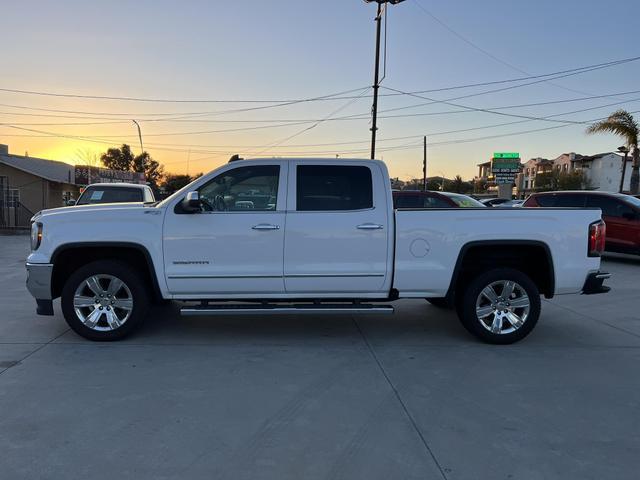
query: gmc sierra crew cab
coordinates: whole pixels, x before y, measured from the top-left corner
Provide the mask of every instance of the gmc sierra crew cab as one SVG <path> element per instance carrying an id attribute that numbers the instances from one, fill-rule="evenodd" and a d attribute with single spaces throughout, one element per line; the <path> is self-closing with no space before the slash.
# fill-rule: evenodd
<path id="1" fill-rule="evenodd" d="M 609 275 L 600 271 L 600 257 L 606 236 L 600 209 L 539 209 L 439 208 L 394 210 L 389 175 L 382 161 L 334 159 L 262 159 L 233 161 L 200 178 L 160 203 L 88 205 L 45 210 L 33 217 L 27 287 L 36 300 L 38 314 L 53 315 L 52 300 L 60 297 L 64 318 L 75 332 L 93 341 L 122 339 L 142 323 L 150 302 L 169 300 L 181 301 L 183 315 L 282 314 L 393 314 L 393 301 L 402 298 L 425 298 L 437 306 L 455 308 L 465 328 L 485 342 L 507 344 L 522 339 L 536 326 L 541 310 L 540 296 L 607 292 L 603 282 Z"/>

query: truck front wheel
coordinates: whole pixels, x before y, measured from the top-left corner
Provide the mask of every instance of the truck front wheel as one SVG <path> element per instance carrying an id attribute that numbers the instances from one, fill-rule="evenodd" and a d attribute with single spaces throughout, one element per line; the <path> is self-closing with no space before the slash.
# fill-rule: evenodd
<path id="1" fill-rule="evenodd" d="M 85 338 L 95 341 L 109 341 L 122 339 L 142 323 L 149 304 L 149 296 L 138 273 L 122 262 L 114 260 L 103 260 L 90 263 L 78 269 L 69 277 L 62 290 L 61 301 L 62 310 L 66 320 L 71 329 Z"/>
<path id="2" fill-rule="evenodd" d="M 464 291 L 457 310 L 462 323 L 467 330 L 485 342 L 495 344 L 510 344 L 520 340 L 529 334 L 535 326 L 539 318 L 541 306 L 539 290 L 529 276 L 517 270 L 509 268 L 497 268 L 477 276 L 469 283 Z"/>

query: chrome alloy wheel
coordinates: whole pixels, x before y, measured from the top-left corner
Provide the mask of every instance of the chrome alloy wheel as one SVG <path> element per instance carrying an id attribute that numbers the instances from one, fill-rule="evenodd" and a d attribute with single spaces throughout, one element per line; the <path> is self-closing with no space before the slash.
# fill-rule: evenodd
<path id="1" fill-rule="evenodd" d="M 494 334 L 509 334 L 519 329 L 524 324 L 528 317 L 531 304 L 529 297 L 522 286 L 511 280 L 500 280 L 487 285 L 479 294 L 476 301 L 476 315 L 483 327 Z"/>
<path id="2" fill-rule="evenodd" d="M 121 280 L 113 275 L 97 274 L 87 278 L 77 288 L 74 295 L 73 304 L 76 315 L 85 326 L 96 331 L 112 331 L 123 325 L 129 318 L 133 309 L 133 296 L 127 285 Z"/>

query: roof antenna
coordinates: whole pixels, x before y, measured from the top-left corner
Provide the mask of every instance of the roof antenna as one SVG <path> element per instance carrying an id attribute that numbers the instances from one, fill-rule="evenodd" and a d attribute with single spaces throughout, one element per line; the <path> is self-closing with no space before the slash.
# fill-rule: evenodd
<path id="1" fill-rule="evenodd" d="M 244 160 L 237 154 L 235 154 L 230 157 L 229 162 L 230 163 L 241 160 Z"/>

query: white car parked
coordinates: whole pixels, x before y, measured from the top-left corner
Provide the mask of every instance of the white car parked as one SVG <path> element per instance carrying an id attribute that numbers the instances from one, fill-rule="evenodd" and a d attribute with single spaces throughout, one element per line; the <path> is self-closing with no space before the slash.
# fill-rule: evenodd
<path id="1" fill-rule="evenodd" d="M 599 209 L 495 209 L 487 208 L 394 210 L 387 167 L 381 161 L 334 159 L 261 159 L 233 161 L 198 179 L 158 204 L 89 205 L 43 211 L 32 220 L 32 251 L 27 260 L 28 288 L 37 301 L 39 314 L 53 314 L 52 300 L 60 296 L 64 316 L 74 332 L 93 340 L 119 340 L 141 324 L 150 301 L 168 299 L 185 302 L 181 312 L 186 315 L 280 314 L 384 314 L 393 312 L 392 302 L 400 298 L 425 298 L 438 305 L 455 307 L 464 327 L 484 341 L 503 344 L 523 339 L 537 323 L 541 306 L 540 296 L 607 292 L 602 282 L 609 275 L 600 271 L 600 254 L 604 245 L 604 227 Z"/>
<path id="2" fill-rule="evenodd" d="M 156 201 L 153 192 L 149 186 L 140 184 L 126 183 L 96 183 L 87 186 L 77 200 L 71 200 L 67 202 L 67 206 L 79 205 L 134 202 L 151 203 Z"/>

